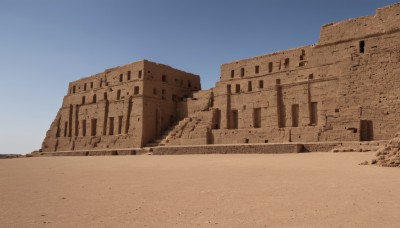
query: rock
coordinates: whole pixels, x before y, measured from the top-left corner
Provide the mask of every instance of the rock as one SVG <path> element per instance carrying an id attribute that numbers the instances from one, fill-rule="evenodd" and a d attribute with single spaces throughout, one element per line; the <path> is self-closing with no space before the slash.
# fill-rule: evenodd
<path id="1" fill-rule="evenodd" d="M 365 161 L 359 164 L 360 165 L 369 165 L 369 162 L 367 161 Z"/>

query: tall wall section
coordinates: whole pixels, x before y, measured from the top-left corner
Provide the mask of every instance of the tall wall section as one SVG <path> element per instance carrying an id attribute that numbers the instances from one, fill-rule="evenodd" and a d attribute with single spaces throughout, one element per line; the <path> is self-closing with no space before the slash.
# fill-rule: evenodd
<path id="1" fill-rule="evenodd" d="M 364 141 L 388 139 L 395 133 L 397 123 L 400 119 L 400 92 L 400 24 L 400 5 L 396 4 L 378 10 L 374 16 L 363 17 L 322 26 L 319 42 L 315 45 L 307 46 L 225 64 L 221 65 L 221 79 L 212 90 L 213 109 L 215 109 L 212 127 L 209 141 L 216 144 L 239 143 L 294 142 L 329 141 Z M 187 106 L 197 101 L 189 100 Z M 187 116 L 197 116 L 196 111 Z"/>
<path id="2" fill-rule="evenodd" d="M 191 96 L 192 91 L 200 90 L 200 81 L 199 76 L 187 73 L 168 66 L 145 60 L 107 70 L 101 73 L 69 83 L 68 94 L 64 97 L 62 106 L 46 135 L 42 148 L 43 152 L 101 149 L 137 148 L 156 138 L 158 133 L 176 118 L 176 103 L 186 97 Z M 160 130 L 156 132 L 152 131 L 157 126 Z M 160 110 L 158 114 L 154 106 Z"/>

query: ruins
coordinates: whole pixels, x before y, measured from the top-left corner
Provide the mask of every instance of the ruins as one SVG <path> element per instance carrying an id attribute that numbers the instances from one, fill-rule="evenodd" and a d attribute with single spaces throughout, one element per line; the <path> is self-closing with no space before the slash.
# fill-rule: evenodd
<path id="1" fill-rule="evenodd" d="M 395 4 L 377 10 L 375 15 L 357 18 L 324 25 L 316 44 L 223 64 L 221 68 L 220 79 L 213 88 L 201 91 L 200 76 L 145 60 L 114 68 L 70 83 L 62 105 L 48 131 L 42 147 L 43 152 L 106 151 L 147 147 L 151 148 L 170 147 L 176 152 L 178 146 L 189 147 L 219 145 L 221 150 L 225 144 L 250 144 L 255 146 L 282 143 L 293 143 L 296 147 L 300 143 L 327 142 L 355 142 L 387 140 L 395 135 L 400 116 L 400 9 L 400 4 Z"/>

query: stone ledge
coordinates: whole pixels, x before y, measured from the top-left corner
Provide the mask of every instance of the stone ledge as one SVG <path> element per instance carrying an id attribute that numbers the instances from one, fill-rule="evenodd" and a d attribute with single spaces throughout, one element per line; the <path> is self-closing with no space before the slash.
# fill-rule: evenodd
<path id="1" fill-rule="evenodd" d="M 124 155 L 142 155 L 146 154 L 161 155 L 174 155 L 197 154 L 276 154 L 295 153 L 318 152 L 328 152 L 335 148 L 342 146 L 359 145 L 382 145 L 388 141 L 373 141 L 371 142 L 328 142 L 294 143 L 279 143 L 257 144 L 224 144 L 204 145 L 176 146 L 154 147 L 113 150 L 114 149 L 106 150 L 96 150 L 74 151 L 44 152 L 34 156 L 101 156 Z"/>

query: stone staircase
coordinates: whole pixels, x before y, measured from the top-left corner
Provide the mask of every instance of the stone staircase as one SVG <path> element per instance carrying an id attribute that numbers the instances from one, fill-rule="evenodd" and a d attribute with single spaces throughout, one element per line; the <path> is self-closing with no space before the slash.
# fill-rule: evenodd
<path id="1" fill-rule="evenodd" d="M 162 132 L 162 134 L 160 134 L 158 138 L 147 144 L 146 143 L 146 147 L 154 147 L 165 146 L 169 141 L 172 137 L 180 137 L 184 129 L 188 123 L 192 121 L 192 118 L 190 117 L 186 117 L 180 121 L 175 125 L 170 127 Z"/>

